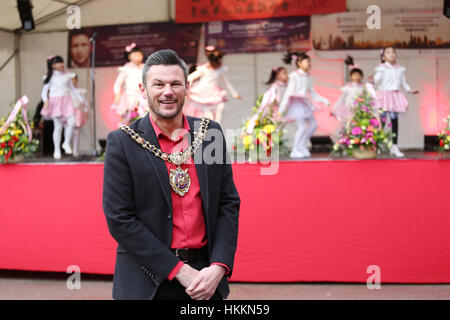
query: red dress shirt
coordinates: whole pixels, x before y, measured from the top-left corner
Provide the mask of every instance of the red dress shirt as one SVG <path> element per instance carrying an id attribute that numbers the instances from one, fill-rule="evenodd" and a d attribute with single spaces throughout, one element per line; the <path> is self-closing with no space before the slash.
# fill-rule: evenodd
<path id="1" fill-rule="evenodd" d="M 191 184 L 187 193 L 183 196 L 178 195 L 175 191 L 171 189 L 171 193 L 173 212 L 173 231 L 171 249 L 183 248 L 196 249 L 204 247 L 207 243 L 203 210 L 199 184 L 196 167 L 191 157 L 184 163 L 180 165 L 183 170 L 187 168 L 191 180 Z M 175 152 L 183 151 L 189 147 L 189 132 L 191 131 L 187 119 L 183 113 L 184 126 L 177 133 L 176 138 L 172 139 L 165 134 L 160 129 L 149 115 L 150 121 L 153 127 L 159 143 L 161 151 L 169 154 Z M 168 279 L 172 280 L 184 264 L 180 261 L 169 274 Z M 176 165 L 166 160 L 165 162 L 170 177 L 170 169 L 176 169 Z M 217 262 L 211 263 L 223 266 L 228 273 L 230 269 L 224 264 Z"/>

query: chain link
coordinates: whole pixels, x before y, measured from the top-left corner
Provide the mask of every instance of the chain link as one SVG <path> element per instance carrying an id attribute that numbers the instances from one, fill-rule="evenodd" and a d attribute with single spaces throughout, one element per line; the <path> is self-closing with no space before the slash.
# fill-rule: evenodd
<path id="1" fill-rule="evenodd" d="M 177 152 L 169 154 L 166 153 L 157 148 L 156 146 L 149 143 L 148 141 L 141 137 L 134 131 L 129 127 L 125 125 L 121 125 L 119 128 L 130 136 L 134 140 L 144 148 L 148 150 L 158 157 L 166 161 L 171 162 L 176 165 L 183 163 L 191 156 L 195 153 L 198 148 L 203 142 L 205 137 L 210 119 L 202 116 L 202 120 L 199 131 L 194 139 L 193 143 L 183 152 Z"/>

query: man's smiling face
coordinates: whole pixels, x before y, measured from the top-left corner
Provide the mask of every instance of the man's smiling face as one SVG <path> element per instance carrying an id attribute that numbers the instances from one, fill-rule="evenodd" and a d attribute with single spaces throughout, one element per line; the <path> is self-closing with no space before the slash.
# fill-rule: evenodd
<path id="1" fill-rule="evenodd" d="M 145 87 L 149 107 L 158 117 L 166 119 L 171 119 L 177 116 L 181 111 L 184 104 L 186 93 L 188 89 L 183 71 L 181 67 L 177 65 L 152 65 L 147 72 L 146 85 L 146 89 Z"/>

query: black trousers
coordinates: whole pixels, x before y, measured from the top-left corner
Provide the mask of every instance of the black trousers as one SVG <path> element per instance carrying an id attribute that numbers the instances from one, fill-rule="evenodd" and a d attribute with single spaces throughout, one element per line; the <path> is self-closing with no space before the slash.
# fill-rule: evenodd
<path id="1" fill-rule="evenodd" d="M 398 113 L 394 113 L 395 116 L 390 115 L 393 113 L 389 112 L 385 112 L 381 114 L 381 118 L 385 120 L 386 121 L 388 114 L 389 116 L 391 121 L 391 125 L 392 125 L 391 131 L 393 135 L 392 140 L 393 144 L 397 144 L 398 140 Z"/>
<path id="2" fill-rule="evenodd" d="M 394 135 L 393 140 L 393 144 L 397 144 L 398 138 L 398 118 L 394 119 L 391 119 L 392 128 L 392 132 Z"/>
<path id="3" fill-rule="evenodd" d="M 156 293 L 153 299 L 156 300 L 192 300 L 192 298 L 185 292 L 185 288 L 174 278 L 170 281 L 165 279 L 158 288 Z M 197 261 L 193 262 L 186 263 L 195 269 L 200 270 L 205 267 L 209 267 L 209 263 L 206 261 Z M 209 300 L 223 300 L 223 299 L 217 289 L 214 295 Z"/>

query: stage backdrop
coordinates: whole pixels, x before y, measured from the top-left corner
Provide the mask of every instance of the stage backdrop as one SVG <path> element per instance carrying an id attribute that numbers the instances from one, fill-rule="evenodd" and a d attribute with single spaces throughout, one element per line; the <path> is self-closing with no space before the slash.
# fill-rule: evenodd
<path id="1" fill-rule="evenodd" d="M 310 16 L 303 17 L 260 19 L 246 20 L 222 21 L 210 22 L 206 23 L 205 41 L 206 45 L 212 45 L 220 48 L 223 52 L 228 53 L 274 52 L 291 50 L 294 51 L 308 51 L 310 47 L 309 35 L 310 31 Z"/>
<path id="2" fill-rule="evenodd" d="M 185 24 L 181 25 L 170 22 L 162 22 L 160 23 L 152 23 L 105 26 L 70 30 L 68 40 L 68 60 L 69 66 L 73 68 L 90 66 L 91 52 L 91 44 L 89 40 L 92 35 L 96 33 L 96 66 L 115 66 L 124 64 L 126 62 L 125 51 L 125 47 L 133 42 L 144 51 L 144 58 L 157 50 L 170 48 L 174 50 L 188 63 L 195 63 L 197 59 L 200 34 L 201 28 L 201 24 Z"/>
<path id="3" fill-rule="evenodd" d="M 321 50 L 341 50 L 381 48 L 385 46 L 394 46 L 397 48 L 419 48 L 423 49 L 430 48 L 450 48 L 450 20 L 440 12 L 429 13 L 425 12 L 388 13 L 383 11 L 380 15 L 380 29 L 369 29 L 367 26 L 367 21 L 370 15 L 365 12 L 345 12 L 321 16 L 315 16 L 312 20 L 312 40 L 314 49 Z"/>

